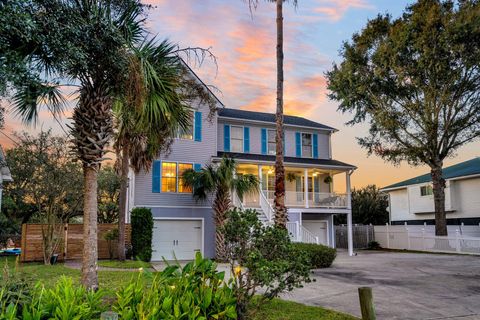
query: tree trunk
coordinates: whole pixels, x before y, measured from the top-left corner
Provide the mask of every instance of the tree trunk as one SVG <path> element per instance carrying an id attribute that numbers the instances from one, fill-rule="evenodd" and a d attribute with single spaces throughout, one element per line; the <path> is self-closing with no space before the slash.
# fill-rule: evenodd
<path id="1" fill-rule="evenodd" d="M 225 223 L 226 217 L 226 212 L 231 208 L 231 204 L 230 195 L 228 190 L 218 189 L 216 193 L 213 205 L 214 212 L 215 230 L 215 252 L 216 260 L 222 262 L 227 261 L 227 255 L 225 243 L 225 238 L 222 229 Z"/>
<path id="2" fill-rule="evenodd" d="M 436 236 L 447 236 L 447 228 L 445 206 L 445 181 L 443 177 L 442 167 L 443 163 L 437 161 L 436 165 L 431 167 L 431 173 L 433 188 L 434 203 L 435 213 L 435 232 Z"/>
<path id="3" fill-rule="evenodd" d="M 277 68 L 277 83 L 276 116 L 276 150 L 275 173 L 275 198 L 274 202 L 275 210 L 275 225 L 286 228 L 287 218 L 287 210 L 285 204 L 285 171 L 283 161 L 284 152 L 283 147 L 283 138 L 284 134 L 283 129 L 283 82 L 284 84 L 283 68 L 283 0 L 276 0 L 277 18 L 276 16 L 277 34 L 277 44 L 276 48 Z"/>
<path id="4" fill-rule="evenodd" d="M 87 288 L 91 290 L 98 290 L 97 259 L 98 259 L 97 242 L 97 179 L 99 166 L 95 167 L 83 165 L 84 179 L 84 214 L 83 218 L 84 222 L 83 233 L 83 244 L 82 267 L 82 284 Z"/>
<path id="5" fill-rule="evenodd" d="M 118 258 L 120 261 L 124 261 L 126 257 L 125 256 L 125 223 L 127 211 L 126 204 L 127 206 L 128 188 L 128 182 L 129 160 L 129 150 L 127 145 L 125 144 L 122 149 L 121 161 L 120 184 L 119 205 L 118 228 L 119 233 L 118 242 Z"/>

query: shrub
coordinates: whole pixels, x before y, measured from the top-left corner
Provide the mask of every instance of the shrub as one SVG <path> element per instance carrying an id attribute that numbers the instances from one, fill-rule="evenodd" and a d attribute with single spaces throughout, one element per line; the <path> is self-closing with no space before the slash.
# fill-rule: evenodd
<path id="1" fill-rule="evenodd" d="M 143 261 L 149 262 L 151 260 L 152 250 L 153 217 L 150 209 L 146 208 L 134 208 L 131 213 L 131 240 L 132 244 L 133 256 L 135 259 L 139 259 Z"/>
<path id="2" fill-rule="evenodd" d="M 234 276 L 233 289 L 237 302 L 237 313 L 239 319 L 247 319 L 260 305 L 284 292 L 290 291 L 297 287 L 301 287 L 303 282 L 309 282 L 309 260 L 306 254 L 296 249 L 292 244 L 286 229 L 273 226 L 263 226 L 259 220 L 257 212 L 253 210 L 240 211 L 236 209 L 227 212 L 227 221 L 223 227 L 224 231 L 228 260 L 230 264 L 231 271 Z M 260 299 L 253 299 L 259 292 L 264 291 Z"/>
<path id="3" fill-rule="evenodd" d="M 376 241 L 370 241 L 367 246 L 368 249 L 371 250 L 376 250 L 381 249 L 381 248 L 380 244 Z"/>
<path id="4" fill-rule="evenodd" d="M 104 238 L 107 242 L 109 255 L 109 259 L 113 259 L 114 258 L 116 246 L 115 246 L 118 242 L 119 235 L 119 231 L 116 227 L 115 229 L 109 230 L 106 234 L 105 232 Z"/>
<path id="5" fill-rule="evenodd" d="M 306 253 L 309 258 L 311 269 L 321 268 L 326 268 L 330 267 L 336 257 L 336 249 L 326 246 L 318 244 L 306 243 L 294 243 L 294 246 L 300 251 Z"/>
<path id="6" fill-rule="evenodd" d="M 189 263 L 182 268 L 177 265 L 169 266 L 162 272 L 154 276 L 151 284 L 147 285 L 146 277 L 153 275 L 141 272 L 138 277 L 125 287 L 119 290 L 117 294 L 117 300 L 112 309 L 118 313 L 120 318 L 128 320 L 147 319 L 237 319 L 235 304 L 236 300 L 230 285 L 224 282 L 225 273 L 216 271 L 217 264 L 212 261 L 202 258 L 201 254 L 197 253 L 195 260 Z"/>

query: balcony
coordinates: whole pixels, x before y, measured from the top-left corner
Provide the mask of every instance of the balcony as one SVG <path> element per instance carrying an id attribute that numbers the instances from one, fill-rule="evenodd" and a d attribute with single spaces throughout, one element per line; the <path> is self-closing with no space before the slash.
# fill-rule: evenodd
<path id="1" fill-rule="evenodd" d="M 345 209 L 348 207 L 348 194 L 332 193 L 312 192 L 304 193 L 306 192 L 286 191 L 285 200 L 286 206 L 292 208 L 304 208 Z M 262 194 L 255 193 L 244 196 L 243 203 L 244 207 L 251 208 L 259 208 Z M 263 195 L 273 207 L 274 195 L 274 191 L 262 190 Z"/>

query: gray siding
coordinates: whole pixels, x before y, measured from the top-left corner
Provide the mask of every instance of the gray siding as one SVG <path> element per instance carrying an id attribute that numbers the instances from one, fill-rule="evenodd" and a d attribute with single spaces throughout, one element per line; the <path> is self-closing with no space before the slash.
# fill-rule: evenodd
<path id="1" fill-rule="evenodd" d="M 324 159 L 331 159 L 330 150 L 330 135 L 328 131 L 311 129 L 301 128 L 286 126 L 285 129 L 285 156 L 294 157 L 296 156 L 295 143 L 295 132 L 315 133 L 318 134 L 318 150 L 319 158 Z M 224 124 L 232 125 L 247 126 L 250 128 L 250 153 L 257 154 L 261 154 L 261 128 L 275 129 L 274 124 L 265 124 L 249 123 L 248 121 L 242 120 L 219 119 L 217 136 L 218 142 L 218 151 L 224 151 Z"/>
<path id="2" fill-rule="evenodd" d="M 153 217 L 162 217 L 169 218 L 173 217 L 184 218 L 204 218 L 204 224 L 204 256 L 210 258 L 214 258 L 215 254 L 215 228 L 213 218 L 213 213 L 212 209 L 186 208 L 161 208 L 155 207 L 151 208 Z"/>

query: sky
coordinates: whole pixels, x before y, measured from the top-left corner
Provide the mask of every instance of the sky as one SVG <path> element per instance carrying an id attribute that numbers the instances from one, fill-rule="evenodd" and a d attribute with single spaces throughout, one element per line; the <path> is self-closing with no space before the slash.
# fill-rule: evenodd
<path id="1" fill-rule="evenodd" d="M 290 3 L 285 4 L 284 14 L 285 78 L 285 113 L 304 117 L 337 128 L 338 132 L 333 135 L 332 147 L 334 158 L 358 166 L 352 177 L 352 186 L 357 187 L 373 184 L 383 186 L 427 172 L 426 166 L 413 168 L 406 163 L 396 167 L 375 156 L 368 157 L 366 151 L 357 144 L 356 137 L 364 136 L 369 128 L 365 125 L 349 126 L 344 125 L 352 116 L 337 111 L 338 102 L 328 100 L 325 75 L 334 62 L 340 62 L 339 50 L 343 42 L 350 40 L 353 34 L 360 31 L 369 20 L 380 14 L 388 13 L 395 17 L 399 16 L 411 1 L 399 0 L 299 0 L 296 8 Z M 261 0 L 257 8 L 250 12 L 247 0 L 144 0 L 153 6 L 148 15 L 147 25 L 149 32 L 160 40 L 167 38 L 181 48 L 194 47 L 209 48 L 216 58 L 216 63 L 207 58 L 200 66 L 192 58 L 190 62 L 194 70 L 205 83 L 214 87 L 216 94 L 226 107 L 268 112 L 275 112 L 276 65 L 275 54 L 275 5 Z M 11 114 L 7 114 L 5 131 L 10 137 L 12 132 L 21 130 L 34 131 L 51 128 L 60 134 L 66 127 L 53 120 L 46 109 L 40 114 L 40 120 L 35 128 L 25 126 Z M 480 141 L 462 147 L 452 158 L 445 161 L 446 166 L 480 156 Z M 0 143 L 8 149 L 13 143 L 2 134 Z M 58 122 L 68 122 L 68 113 Z"/>

